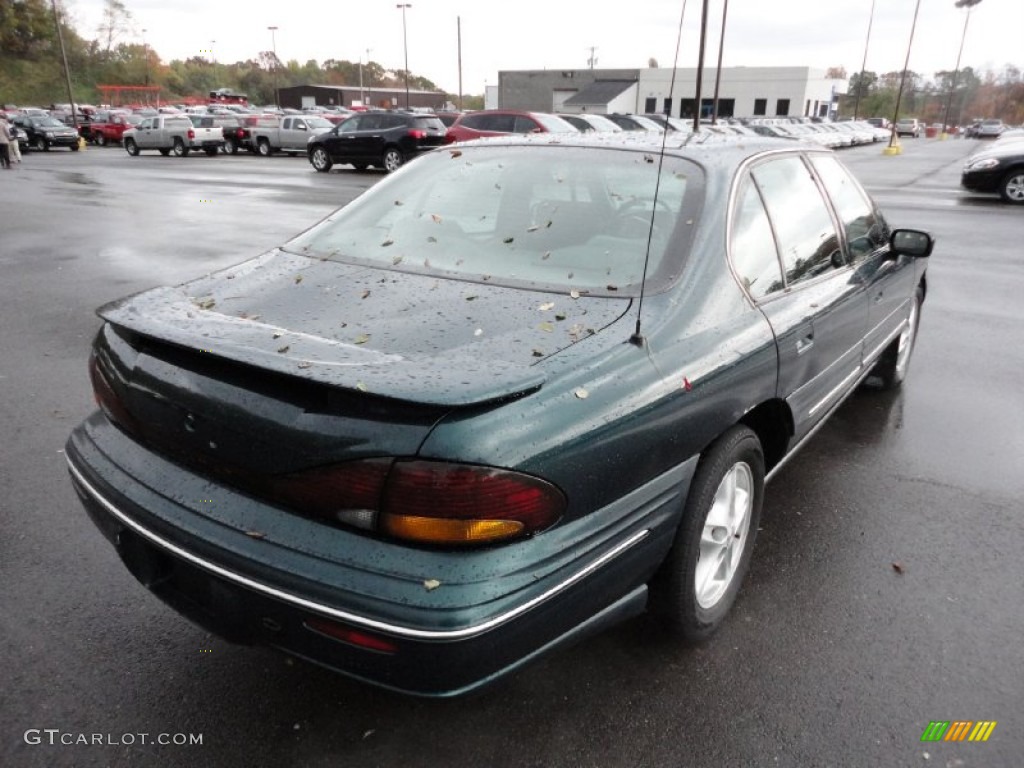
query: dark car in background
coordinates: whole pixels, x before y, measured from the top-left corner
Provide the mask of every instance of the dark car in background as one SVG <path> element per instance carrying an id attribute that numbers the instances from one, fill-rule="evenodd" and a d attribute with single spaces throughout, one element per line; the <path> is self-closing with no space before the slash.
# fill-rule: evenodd
<path id="1" fill-rule="evenodd" d="M 1024 141 L 1007 141 L 1001 140 L 970 156 L 964 165 L 961 176 L 961 186 L 973 192 L 990 193 L 998 193 L 1005 202 L 1024 206 Z"/>
<path id="2" fill-rule="evenodd" d="M 399 112 L 365 112 L 351 116 L 331 130 L 311 138 L 307 146 L 307 157 L 317 172 L 327 172 L 336 164 L 349 164 L 360 171 L 372 166 L 381 168 L 390 173 L 396 170 L 409 160 L 422 153 L 444 144 L 446 131 L 444 124 L 434 115 Z"/>
<path id="3" fill-rule="evenodd" d="M 65 449 L 75 490 L 133 575 L 168 604 L 203 627 L 235 642 L 266 644 L 374 684 L 423 695 L 454 695 L 485 684 L 535 658 L 648 609 L 687 642 L 702 641 L 725 622 L 751 559 L 766 482 L 865 379 L 893 389 L 905 381 L 920 317 L 931 238 L 921 231 L 894 229 L 834 154 L 811 145 L 700 134 L 662 137 L 575 134 L 482 140 L 428 153 L 295 239 L 243 264 L 170 288 L 156 289 L 106 305 L 88 365 L 99 410 L 74 430 Z M 813 475 L 800 479 L 811 487 L 830 478 Z"/>
<path id="4" fill-rule="evenodd" d="M 66 147 L 78 152 L 79 146 L 79 133 L 72 127 L 66 125 L 58 119 L 47 116 L 16 116 L 12 121 L 19 129 L 25 133 L 28 146 L 35 150 L 48 151 L 53 147 Z"/>
<path id="5" fill-rule="evenodd" d="M 450 143 L 472 140 L 478 138 L 538 133 L 579 133 L 578 129 L 560 117 L 551 114 L 510 110 L 485 110 L 461 115 L 448 129 L 446 141 Z"/>

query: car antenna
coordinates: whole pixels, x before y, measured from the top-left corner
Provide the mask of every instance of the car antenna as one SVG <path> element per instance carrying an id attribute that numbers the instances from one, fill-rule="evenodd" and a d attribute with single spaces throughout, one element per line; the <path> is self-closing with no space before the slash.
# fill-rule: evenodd
<path id="1" fill-rule="evenodd" d="M 635 329 L 629 340 L 631 344 L 641 347 L 645 346 L 645 339 L 641 332 L 641 314 L 644 297 L 657 205 L 665 151 L 669 131 L 668 114 L 666 119 L 659 156 L 655 189 L 651 209 L 651 214 L 644 263 L 637 309 Z M 669 104 L 673 98 L 681 40 L 687 0 L 683 0 L 681 10 L 677 34 L 677 39 L 670 82 L 669 95 Z"/>

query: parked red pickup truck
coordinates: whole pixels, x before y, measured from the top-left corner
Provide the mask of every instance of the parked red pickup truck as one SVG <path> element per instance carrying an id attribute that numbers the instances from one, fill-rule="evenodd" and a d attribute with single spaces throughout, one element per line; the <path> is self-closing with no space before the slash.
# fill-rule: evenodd
<path id="1" fill-rule="evenodd" d="M 91 122 L 89 132 L 91 140 L 97 145 L 102 146 L 108 143 L 121 143 L 124 132 L 142 122 L 142 116 L 133 114 L 110 114 L 105 121 Z"/>

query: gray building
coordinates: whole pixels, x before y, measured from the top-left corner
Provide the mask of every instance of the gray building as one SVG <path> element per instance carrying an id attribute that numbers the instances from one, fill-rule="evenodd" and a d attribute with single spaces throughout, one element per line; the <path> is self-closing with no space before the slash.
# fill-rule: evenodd
<path id="1" fill-rule="evenodd" d="M 675 71 L 675 84 L 672 88 L 673 70 L 664 67 L 628 70 L 546 70 L 508 71 L 499 73 L 499 104 L 501 108 L 556 112 L 589 112 L 601 114 L 620 112 L 647 113 L 667 113 L 675 117 L 692 118 L 695 114 L 696 68 L 680 68 Z M 722 69 L 719 91 L 718 115 L 722 117 L 831 116 L 835 114 L 839 95 L 846 92 L 846 80 L 827 79 L 825 70 L 808 67 L 731 67 Z M 716 72 L 714 68 L 705 68 L 703 76 L 701 114 L 706 117 L 711 115 Z"/>

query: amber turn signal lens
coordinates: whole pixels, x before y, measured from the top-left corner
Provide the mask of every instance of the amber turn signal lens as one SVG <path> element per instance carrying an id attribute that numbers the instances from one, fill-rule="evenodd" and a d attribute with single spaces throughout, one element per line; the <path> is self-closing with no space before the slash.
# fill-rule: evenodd
<path id="1" fill-rule="evenodd" d="M 478 543 L 488 543 L 518 536 L 526 528 L 522 522 L 509 520 L 480 520 L 454 519 L 388 514 L 382 516 L 380 521 L 382 531 L 400 538 L 428 543 L 445 544 Z"/>

